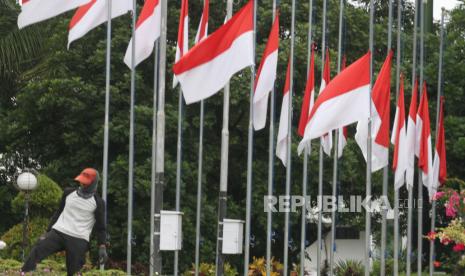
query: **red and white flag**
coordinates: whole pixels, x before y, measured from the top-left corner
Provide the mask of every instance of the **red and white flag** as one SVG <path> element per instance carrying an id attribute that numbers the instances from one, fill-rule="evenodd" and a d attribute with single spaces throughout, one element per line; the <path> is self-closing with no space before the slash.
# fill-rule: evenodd
<path id="1" fill-rule="evenodd" d="M 416 142 L 416 127 L 417 105 L 418 83 L 416 79 L 413 87 L 410 105 L 409 110 L 407 130 L 407 144 L 406 148 L 407 156 L 407 163 L 406 178 L 407 188 L 409 189 L 413 187 L 414 177 L 414 172 L 415 168 L 414 166 L 415 158 L 416 152 L 415 154 Z"/>
<path id="2" fill-rule="evenodd" d="M 432 190 L 433 196 L 437 191 L 438 187 L 445 182 L 447 177 L 446 154 L 445 136 L 444 123 L 444 98 L 445 97 L 441 96 L 440 105 L 439 118 L 436 141 L 435 153 L 433 165 L 433 183 Z"/>
<path id="3" fill-rule="evenodd" d="M 330 71 L 330 61 L 329 48 L 326 48 L 326 55 L 325 62 L 322 73 L 322 78 L 319 92 L 319 96 L 321 95 L 324 90 L 331 80 Z M 323 149 L 324 152 L 329 156 L 331 155 L 332 143 L 332 132 L 330 131 L 329 133 L 325 133 L 321 138 L 321 142 Z"/>
<path id="4" fill-rule="evenodd" d="M 61 14 L 65 12 L 76 8 L 82 5 L 86 4 L 91 0 L 23 0 L 21 7 L 21 12 L 18 17 L 17 23 L 20 30 L 21 29 L 29 25 L 43 21 Z"/>
<path id="5" fill-rule="evenodd" d="M 187 53 L 188 49 L 188 20 L 189 22 L 188 13 L 188 0 L 182 0 L 180 16 L 178 30 L 178 34 L 176 51 L 175 58 L 175 63 L 177 63 L 182 56 Z M 177 86 L 178 82 L 178 81 L 174 75 L 173 77 L 173 88 Z"/>
<path id="6" fill-rule="evenodd" d="M 338 137 L 338 158 L 341 158 L 343 154 L 343 151 L 345 147 L 347 144 L 348 131 L 347 126 L 343 126 L 345 127 L 339 128 Z"/>
<path id="7" fill-rule="evenodd" d="M 198 29 L 194 42 L 196 44 L 200 41 L 207 37 L 208 31 L 209 10 L 209 0 L 204 0 L 204 6 L 203 11 Z"/>
<path id="8" fill-rule="evenodd" d="M 405 172 L 407 168 L 407 148 L 405 115 L 404 92 L 404 79 L 401 73 L 400 79 L 400 83 L 399 94 L 396 108 L 396 112 L 394 122 L 393 130 L 391 138 L 391 143 L 394 144 L 393 163 L 392 167 L 395 174 L 395 190 L 398 190 L 404 184 L 405 180 Z"/>
<path id="9" fill-rule="evenodd" d="M 276 154 L 282 162 L 285 167 L 287 167 L 288 143 L 288 139 L 289 121 L 289 116 L 290 84 L 290 60 L 289 60 L 286 73 L 286 77 L 283 95 L 279 125 L 276 149 Z"/>
<path id="10" fill-rule="evenodd" d="M 160 37 L 161 29 L 161 6 L 159 0 L 146 0 L 140 14 L 136 24 L 135 36 L 136 42 L 135 57 L 134 66 L 136 66 L 152 54 L 155 41 Z M 132 38 L 131 38 L 123 60 L 130 69 L 132 64 Z"/>
<path id="11" fill-rule="evenodd" d="M 298 132 L 299 136 L 304 137 L 305 129 L 309 115 L 314 104 L 315 91 L 314 62 L 314 45 L 312 45 L 311 54 L 309 63 L 310 63 L 304 95 L 301 108 L 300 120 L 299 121 Z"/>
<path id="12" fill-rule="evenodd" d="M 370 95 L 370 51 L 348 67 L 333 79 L 317 99 L 310 113 L 305 130 L 304 136 L 298 147 L 299 154 L 303 151 L 308 141 L 320 137 L 330 131 L 350 124 L 359 121 L 366 120 L 370 115 L 369 101 Z"/>
<path id="13" fill-rule="evenodd" d="M 75 13 L 71 20 L 69 25 L 68 44 L 68 48 L 71 43 L 87 34 L 88 32 L 107 21 L 108 17 L 108 11 L 107 0 L 92 0 L 85 5 L 81 6 Z M 115 18 L 125 14 L 133 9 L 132 1 L 128 0 L 113 0 L 111 6 L 112 9 L 111 14 L 111 18 Z"/>
<path id="14" fill-rule="evenodd" d="M 255 79 L 255 88 L 253 98 L 254 111 L 253 114 L 253 124 L 256 131 L 264 128 L 266 123 L 268 100 L 270 91 L 273 89 L 276 78 L 276 74 L 278 61 L 279 35 L 279 14 L 277 13 L 269 35 L 268 41 Z"/>
<path id="15" fill-rule="evenodd" d="M 348 131 L 347 126 L 343 126 L 345 127 L 339 128 L 338 135 L 338 158 L 341 158 L 343 154 L 343 151 L 346 145 L 347 145 L 347 141 Z M 342 59 L 341 67 L 341 71 L 343 71 L 346 67 L 346 56 L 344 55 Z"/>
<path id="16" fill-rule="evenodd" d="M 423 185 L 427 187 L 431 198 L 433 190 L 432 187 L 433 180 L 432 157 L 432 150 L 431 135 L 430 122 L 428 101 L 427 94 L 427 89 L 426 82 L 424 82 L 423 86 L 421 99 L 417 115 L 416 128 L 417 140 L 419 144 L 419 157 L 418 166 L 421 171 Z"/>
<path id="17" fill-rule="evenodd" d="M 372 166 L 372 173 L 388 165 L 389 136 L 390 114 L 390 83 L 392 58 L 393 52 L 390 51 L 380 71 L 372 92 L 372 112 L 371 116 L 372 120 L 371 127 L 372 154 L 371 158 Z M 368 160 L 367 155 L 368 121 L 368 120 L 358 122 L 357 126 L 357 130 L 355 135 L 355 139 L 361 150 L 365 159 Z"/>
<path id="18" fill-rule="evenodd" d="M 254 64 L 253 31 L 254 26 L 253 21 L 253 0 L 251 0 L 227 22 L 217 30 L 199 43 L 186 53 L 174 66 L 173 70 L 181 85 L 186 104 L 190 104 L 207 98 L 213 95 L 223 88 L 233 75 L 244 68 Z"/>

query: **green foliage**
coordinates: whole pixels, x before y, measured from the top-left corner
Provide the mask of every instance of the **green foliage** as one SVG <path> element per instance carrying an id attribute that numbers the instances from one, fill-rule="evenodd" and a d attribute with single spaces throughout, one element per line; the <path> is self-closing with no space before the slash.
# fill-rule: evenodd
<path id="1" fill-rule="evenodd" d="M 22 264 L 20 261 L 13 259 L 4 259 L 0 258 L 0 273 L 4 273 L 6 271 L 19 271 L 20 267 L 21 269 Z"/>
<path id="2" fill-rule="evenodd" d="M 32 217 L 38 216 L 45 217 L 50 217 L 58 207 L 62 196 L 62 189 L 51 179 L 43 174 L 39 174 L 37 178 L 38 182 L 37 188 L 29 194 L 29 210 Z M 18 215 L 24 214 L 25 196 L 25 192 L 21 192 L 13 199 L 12 204 L 13 211 Z"/>
<path id="3" fill-rule="evenodd" d="M 66 267 L 64 261 L 44 260 L 38 264 L 36 270 L 30 274 L 36 276 L 43 275 L 66 275 Z M 12 259 L 0 259 L 0 275 L 17 275 L 22 266 L 22 263 L 16 260 Z M 107 269 L 103 271 L 92 267 L 84 266 L 82 271 L 85 275 L 106 276 L 122 276 L 127 274 L 121 270 L 111 269 Z"/>
<path id="4" fill-rule="evenodd" d="M 390 258 L 386 259 L 385 270 L 386 275 L 394 275 L 394 260 Z M 381 268 L 381 264 L 380 260 L 374 260 L 373 263 L 371 274 L 372 276 L 376 276 L 380 274 Z M 399 272 L 404 271 L 406 270 L 406 266 L 405 259 L 401 256 L 398 260 L 398 270 Z"/>
<path id="5" fill-rule="evenodd" d="M 0 257 L 21 260 L 22 256 L 23 234 L 23 222 L 12 227 L 6 232 L 1 236 L 0 240 L 3 240 L 7 244 L 7 248 L 0 251 Z M 29 242 L 26 251 L 26 257 L 32 247 L 31 246 L 41 235 L 45 233 L 48 225 L 48 219 L 38 217 L 32 219 L 29 223 L 27 229 L 27 236 Z"/>
<path id="6" fill-rule="evenodd" d="M 344 261 L 340 261 L 336 264 L 335 273 L 338 276 L 360 276 L 364 274 L 364 267 L 361 261 L 351 260 L 348 260 Z"/>
<path id="7" fill-rule="evenodd" d="M 216 267 L 214 264 L 206 263 L 200 263 L 199 266 L 199 275 L 204 276 L 214 276 L 216 273 Z M 232 267 L 229 263 L 225 263 L 224 266 L 224 275 L 227 276 L 235 276 L 239 275 L 235 268 Z M 188 276 L 195 275 L 195 268 L 194 265 L 191 269 L 182 273 L 182 276 Z"/>

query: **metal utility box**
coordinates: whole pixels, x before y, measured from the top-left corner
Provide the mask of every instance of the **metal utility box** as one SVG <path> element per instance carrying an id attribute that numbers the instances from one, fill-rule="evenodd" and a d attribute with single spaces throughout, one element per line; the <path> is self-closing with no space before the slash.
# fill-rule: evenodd
<path id="1" fill-rule="evenodd" d="M 223 233 L 222 254 L 242 254 L 243 242 L 243 233 L 244 221 L 241 220 L 225 219 L 223 221 Z"/>
<path id="2" fill-rule="evenodd" d="M 169 251 L 174 251 L 181 250 L 182 246 L 182 217 L 183 213 L 176 211 L 160 211 L 160 250 Z"/>

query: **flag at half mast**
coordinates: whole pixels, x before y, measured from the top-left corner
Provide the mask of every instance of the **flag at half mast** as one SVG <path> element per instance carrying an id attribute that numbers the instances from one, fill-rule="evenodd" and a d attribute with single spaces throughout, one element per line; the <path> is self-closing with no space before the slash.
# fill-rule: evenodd
<path id="1" fill-rule="evenodd" d="M 160 37 L 161 31 L 161 6 L 159 0 L 146 0 L 140 14 L 136 24 L 135 36 L 136 42 L 135 57 L 134 66 L 137 66 L 141 62 L 150 56 L 153 51 L 155 41 Z M 132 60 L 132 38 L 131 38 L 123 60 L 127 66 L 131 68 Z"/>
<path id="2" fill-rule="evenodd" d="M 86 4 L 90 2 L 90 0 L 65 0 L 67 1 L 59 0 L 22 0 L 21 13 L 19 14 L 17 22 L 19 29 L 21 29 L 25 27 L 48 19 L 56 16 L 73 9 Z"/>
<path id="3" fill-rule="evenodd" d="M 390 114 L 390 84 L 391 68 L 393 52 L 390 51 L 380 71 L 377 79 L 373 87 L 371 100 L 372 108 L 371 121 L 372 119 L 371 128 L 372 154 L 371 156 L 372 166 L 372 173 L 384 167 L 388 166 L 389 136 Z M 368 160 L 367 155 L 368 120 L 358 122 L 357 127 L 357 131 L 355 135 L 355 139 L 363 154 L 365 160 Z"/>
<path id="4" fill-rule="evenodd" d="M 391 143 L 394 144 L 393 161 L 392 167 L 395 173 L 394 185 L 396 190 L 403 186 L 405 182 L 405 172 L 407 168 L 407 152 L 406 129 L 405 116 L 404 93 L 404 78 L 402 73 L 400 79 L 399 95 L 398 98 L 394 123 L 393 130 L 391 138 Z"/>
<path id="5" fill-rule="evenodd" d="M 246 5 L 221 27 L 192 48 L 174 65 L 173 70 L 176 77 L 181 85 L 185 101 L 189 104 L 203 100 L 215 94 L 222 89 L 234 74 L 241 70 L 254 64 L 253 34 L 254 30 L 253 15 L 253 0 L 250 0 Z"/>
<path id="6" fill-rule="evenodd" d="M 335 77 L 318 97 L 310 113 L 305 130 L 303 138 L 298 147 L 299 154 L 303 151 L 308 141 L 322 136 L 332 130 L 369 118 L 370 114 L 369 102 L 370 94 L 370 51 Z"/>
<path id="7" fill-rule="evenodd" d="M 255 131 L 265 128 L 267 113 L 268 101 L 269 95 L 275 84 L 278 59 L 279 37 L 279 13 L 276 13 L 276 16 L 270 32 L 267 44 L 259 67 L 257 73 L 255 81 L 255 86 L 253 98 L 254 111 L 253 114 L 253 123 Z"/>

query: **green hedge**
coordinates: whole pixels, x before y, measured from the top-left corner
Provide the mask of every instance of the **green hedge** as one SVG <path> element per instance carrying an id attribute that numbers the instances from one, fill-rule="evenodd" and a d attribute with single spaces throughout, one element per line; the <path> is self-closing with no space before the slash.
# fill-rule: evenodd
<path id="1" fill-rule="evenodd" d="M 30 193 L 29 208 L 31 217 L 39 216 L 44 217 L 50 217 L 58 207 L 62 196 L 62 190 L 58 184 L 45 175 L 39 174 L 38 177 L 38 188 Z M 20 216 L 24 215 L 24 211 L 25 197 L 24 192 L 19 192 L 12 202 L 12 208 L 15 213 Z"/>
<path id="2" fill-rule="evenodd" d="M 36 271 L 31 275 L 66 275 L 66 268 L 64 262 L 59 262 L 52 260 L 43 260 L 37 267 Z M 22 266 L 22 263 L 16 260 L 10 259 L 0 259 L 0 275 L 17 275 L 20 270 Z M 91 275 L 114 276 L 122 276 L 127 274 L 123 271 L 113 269 L 101 271 L 88 266 L 85 266 L 82 271 L 86 275 Z"/>
<path id="3" fill-rule="evenodd" d="M 1 236 L 0 240 L 2 240 L 8 245 L 5 249 L 0 251 L 0 257 L 12 259 L 21 260 L 22 256 L 23 230 L 23 222 L 14 226 Z M 45 232 L 48 225 L 48 219 L 38 217 L 40 218 L 34 218 L 29 222 L 28 227 L 28 233 L 29 245 L 26 250 L 26 254 L 28 254 L 32 246 L 38 239 Z"/>

